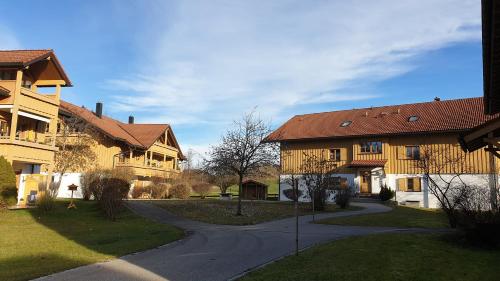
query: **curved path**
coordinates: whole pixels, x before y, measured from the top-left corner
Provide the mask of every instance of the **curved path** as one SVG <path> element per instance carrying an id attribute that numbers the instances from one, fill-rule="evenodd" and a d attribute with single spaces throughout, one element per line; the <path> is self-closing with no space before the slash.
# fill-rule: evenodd
<path id="1" fill-rule="evenodd" d="M 189 235 L 183 239 L 154 249 L 129 255 L 110 261 L 80 267 L 41 278 L 39 280 L 170 280 L 174 281 L 195 280 L 229 280 L 259 266 L 293 253 L 295 242 L 295 218 L 290 218 L 249 226 L 238 226 L 216 225 L 193 221 L 177 217 L 150 203 L 142 201 L 128 201 L 129 206 L 134 212 L 162 223 L 174 225 L 186 230 Z M 407 231 L 410 229 L 402 229 L 382 227 L 364 227 L 311 224 L 312 216 L 301 216 L 299 222 L 299 245 L 301 249 L 332 240 L 353 236 L 385 232 Z M 316 215 L 316 219 L 383 212 L 389 211 L 389 208 L 379 204 L 369 203 L 352 203 L 365 208 L 361 210 Z"/>

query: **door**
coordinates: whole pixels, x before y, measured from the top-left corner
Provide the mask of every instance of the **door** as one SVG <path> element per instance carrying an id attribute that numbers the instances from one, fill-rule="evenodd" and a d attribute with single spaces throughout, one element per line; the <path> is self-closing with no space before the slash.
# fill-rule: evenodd
<path id="1" fill-rule="evenodd" d="M 361 177 L 360 192 L 361 193 L 371 193 L 371 172 L 369 171 L 361 171 L 360 173 Z"/>

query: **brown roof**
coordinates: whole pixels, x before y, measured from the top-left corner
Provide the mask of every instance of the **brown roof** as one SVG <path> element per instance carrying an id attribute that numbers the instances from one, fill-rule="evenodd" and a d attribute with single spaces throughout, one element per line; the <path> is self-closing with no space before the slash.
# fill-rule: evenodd
<path id="1" fill-rule="evenodd" d="M 145 147 L 149 147 L 154 144 L 157 139 L 170 127 L 168 124 L 125 124 L 121 123 L 120 125 L 125 131 L 131 135 Z"/>
<path id="2" fill-rule="evenodd" d="M 388 160 L 352 160 L 349 164 L 350 167 L 383 167 L 387 161 Z"/>
<path id="3" fill-rule="evenodd" d="M 129 145 L 142 149 L 147 149 L 152 146 L 155 142 L 166 130 L 171 127 L 167 124 L 127 124 L 103 115 L 99 118 L 91 111 L 85 108 L 80 107 L 65 101 L 61 100 L 60 109 L 61 110 L 70 114 L 75 115 L 81 118 L 110 137 L 116 140 L 122 141 Z M 180 159 L 185 159 L 176 140 L 174 135 L 172 134 L 176 146 L 179 150 Z"/>
<path id="4" fill-rule="evenodd" d="M 247 179 L 248 180 L 244 180 L 242 183 L 242 185 L 246 185 L 247 184 L 252 183 L 256 185 L 258 185 L 268 187 L 268 185 L 264 183 L 251 179 Z"/>
<path id="5" fill-rule="evenodd" d="M 65 72 L 57 57 L 52 49 L 42 49 L 40 50 L 0 50 L 0 66 L 6 66 L 25 67 L 40 61 L 49 57 L 55 62 L 55 65 L 63 78 L 66 82 L 66 86 L 72 86 L 72 84 Z"/>
<path id="6" fill-rule="evenodd" d="M 432 132 L 463 132 L 500 115 L 485 115 L 482 98 L 470 98 L 451 100 L 377 107 L 347 110 L 310 114 L 296 116 L 292 118 L 266 138 L 266 142 L 309 139 L 366 136 L 375 136 L 405 134 L 414 134 Z M 418 120 L 414 122 L 409 122 L 409 116 L 417 116 Z M 345 121 L 352 121 L 350 125 L 344 127 L 340 125 Z"/>

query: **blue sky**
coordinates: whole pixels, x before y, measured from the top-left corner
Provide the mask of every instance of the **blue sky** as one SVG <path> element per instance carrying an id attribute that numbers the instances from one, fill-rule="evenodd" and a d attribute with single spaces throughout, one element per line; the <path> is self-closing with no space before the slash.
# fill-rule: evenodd
<path id="1" fill-rule="evenodd" d="M 33 1 L 23 9 L 17 1 L 7 1 L 0 6 L 0 49 L 54 49 L 74 84 L 72 88 L 63 89 L 63 99 L 92 108 L 97 100 L 104 102 L 105 114 L 124 121 L 132 114 L 137 122 L 168 123 L 172 125 L 183 150 L 191 148 L 201 153 L 218 140 L 221 134 L 233 120 L 256 107 L 257 112 L 276 127 L 296 114 L 432 100 L 436 96 L 448 99 L 482 95 L 482 73 L 480 31 L 480 0 L 350 1 L 283 1 L 203 1 L 105 0 Z"/>

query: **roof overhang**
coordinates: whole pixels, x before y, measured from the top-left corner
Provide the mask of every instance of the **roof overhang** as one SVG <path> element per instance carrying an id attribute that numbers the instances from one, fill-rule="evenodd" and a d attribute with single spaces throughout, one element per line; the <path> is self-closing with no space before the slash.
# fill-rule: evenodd
<path id="1" fill-rule="evenodd" d="M 500 112 L 500 49 L 496 46 L 500 44 L 500 33 L 498 30 L 500 23 L 500 3 L 496 0 L 482 0 L 482 37 L 483 59 L 483 74 L 485 114 L 494 114 Z"/>
<path id="2" fill-rule="evenodd" d="M 30 67 L 30 66 L 43 61 L 46 60 L 52 61 L 52 62 L 57 70 L 62 79 L 66 83 L 61 86 L 65 87 L 71 87 L 73 86 L 68 76 L 65 72 L 62 66 L 54 52 L 52 50 L 48 50 L 47 52 L 27 62 L 0 62 L 0 66 L 6 67 L 21 68 L 25 68 Z"/>
<path id="3" fill-rule="evenodd" d="M 497 142 L 494 140 L 500 136 L 500 115 L 498 117 L 476 127 L 465 133 L 460 135 L 459 142 L 463 150 L 468 152 L 472 152 L 484 147 L 488 145 Z"/>

